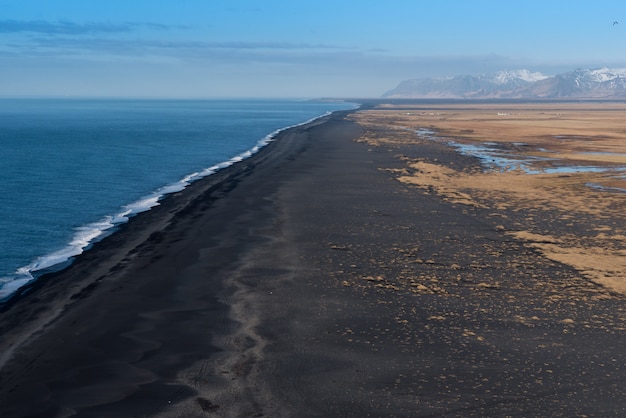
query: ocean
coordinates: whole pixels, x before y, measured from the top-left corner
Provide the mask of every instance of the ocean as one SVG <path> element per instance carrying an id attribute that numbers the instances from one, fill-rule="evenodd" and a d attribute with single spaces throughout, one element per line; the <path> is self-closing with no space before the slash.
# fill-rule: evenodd
<path id="1" fill-rule="evenodd" d="M 311 120 L 333 111 L 355 108 L 351 103 L 286 100 L 156 100 L 0 99 L 0 295 L 0 302 L 5 301 L 41 274 L 65 266 L 76 256 L 134 215 L 154 207 L 164 195 L 181 190 L 188 184 L 252 155 L 282 130 Z"/>

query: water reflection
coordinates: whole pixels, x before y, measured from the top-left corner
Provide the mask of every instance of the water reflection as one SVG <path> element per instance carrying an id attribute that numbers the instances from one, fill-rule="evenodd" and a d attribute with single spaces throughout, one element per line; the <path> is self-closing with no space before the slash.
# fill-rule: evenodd
<path id="1" fill-rule="evenodd" d="M 529 174 L 563 174 L 586 173 L 615 173 L 615 179 L 625 179 L 626 165 L 616 165 L 572 164 L 572 161 L 545 155 L 526 155 L 523 148 L 530 150 L 530 145 L 525 143 L 507 143 L 487 142 L 476 144 L 466 144 L 447 139 L 438 138 L 433 130 L 419 129 L 414 132 L 421 138 L 435 141 L 443 142 L 459 151 L 461 154 L 478 158 L 486 169 L 499 172 L 520 171 Z M 607 191 L 626 192 L 626 188 L 608 187 L 593 183 L 587 183 L 588 187 Z M 582 153 L 583 154 L 608 155 L 624 156 L 624 153 L 596 152 Z M 534 150 L 548 155 L 553 152 L 542 148 Z"/>

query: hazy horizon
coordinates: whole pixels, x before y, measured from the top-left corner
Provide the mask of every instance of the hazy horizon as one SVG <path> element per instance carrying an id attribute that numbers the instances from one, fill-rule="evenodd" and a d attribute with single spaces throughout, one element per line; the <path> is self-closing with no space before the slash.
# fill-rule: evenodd
<path id="1" fill-rule="evenodd" d="M 155 2 L 144 0 L 130 2 L 117 0 L 101 1 L 58 0 L 54 2 L 35 0 L 0 0 L 3 14 L 0 20 L 0 97 L 266 98 L 379 97 L 402 81 L 413 78 L 438 77 L 523 69 L 552 75 L 580 68 L 626 67 L 623 45 L 626 38 L 626 6 L 623 2 L 606 1 L 602 5 L 561 1 L 528 1 L 521 3 L 494 1 L 443 1 L 430 3 L 403 1 L 381 3 L 367 0 L 337 2 L 321 1 L 230 1 L 226 3 L 196 0 Z"/>

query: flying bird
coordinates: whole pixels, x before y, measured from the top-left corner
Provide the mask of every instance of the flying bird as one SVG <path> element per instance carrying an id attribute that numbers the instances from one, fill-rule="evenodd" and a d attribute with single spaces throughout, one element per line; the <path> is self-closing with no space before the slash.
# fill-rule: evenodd
<path id="1" fill-rule="evenodd" d="M 613 26 L 619 23 L 618 21 L 614 21 L 613 24 Z"/>

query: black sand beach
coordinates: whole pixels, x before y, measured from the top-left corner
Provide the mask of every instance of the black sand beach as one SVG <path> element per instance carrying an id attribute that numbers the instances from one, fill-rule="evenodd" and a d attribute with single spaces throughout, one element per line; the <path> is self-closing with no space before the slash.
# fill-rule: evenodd
<path id="1" fill-rule="evenodd" d="M 474 166 L 478 163 L 436 143 L 374 147 L 356 141 L 363 129 L 340 113 L 282 133 L 278 140 L 251 158 L 192 185 L 149 212 L 140 215 L 80 257 L 69 269 L 47 277 L 0 313 L 0 417 L 85 417 L 322 416 L 623 416 L 626 412 L 626 298 L 593 284 L 571 268 L 542 257 L 540 253 L 500 231 L 501 216 L 489 210 L 452 203 L 426 191 L 396 181 L 392 169 L 404 167 L 400 156 L 425 157 L 458 167 Z"/>

